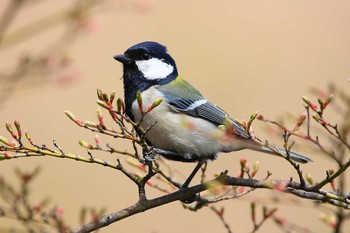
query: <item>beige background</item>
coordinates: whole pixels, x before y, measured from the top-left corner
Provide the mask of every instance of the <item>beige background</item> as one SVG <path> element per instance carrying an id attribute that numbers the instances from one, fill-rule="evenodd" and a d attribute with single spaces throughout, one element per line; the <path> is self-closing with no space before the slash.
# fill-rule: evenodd
<path id="1" fill-rule="evenodd" d="M 77 127 L 63 115 L 63 110 L 71 110 L 82 119 L 95 120 L 96 100 L 96 87 L 106 91 L 116 90 L 118 96 L 122 96 L 122 66 L 111 58 L 139 41 L 152 40 L 165 44 L 176 61 L 181 75 L 200 90 L 208 99 L 220 106 L 237 119 L 248 118 L 255 110 L 275 119 L 289 111 L 298 114 L 304 111 L 300 95 L 310 95 L 310 86 L 324 89 L 332 82 L 349 90 L 348 80 L 350 71 L 350 3 L 346 1 L 228 1 L 109 1 L 93 16 L 95 31 L 82 37 L 70 48 L 70 55 L 79 71 L 80 77 L 72 86 L 46 85 L 16 91 L 8 101 L 0 106 L 0 124 L 16 119 L 20 120 L 24 128 L 29 129 L 34 141 L 49 144 L 54 136 L 65 150 L 85 156 L 85 151 L 76 143 L 81 139 L 92 142 L 94 134 Z M 13 168 L 18 167 L 28 171 L 39 164 L 43 169 L 42 174 L 33 184 L 32 202 L 38 202 L 41 198 L 49 196 L 56 204 L 64 208 L 67 221 L 75 227 L 78 223 L 78 213 L 81 206 L 106 206 L 109 212 L 124 208 L 137 201 L 137 189 L 121 173 L 99 166 L 46 157 L 6 161 L 0 163 L 0 174 L 14 181 Z M 179 202 L 171 204 L 137 215 L 105 228 L 100 232 L 225 232 L 224 227 L 209 209 L 203 209 L 195 213 L 184 210 Z M 246 157 L 251 164 L 258 159 L 261 165 L 260 179 L 270 170 L 275 178 L 295 176 L 295 172 L 281 159 L 249 151 L 242 151 L 234 153 L 221 155 L 218 160 L 209 165 L 209 174 L 227 169 L 235 175 L 239 168 L 239 158 Z M 252 228 L 249 213 L 249 204 L 252 199 L 267 203 L 269 207 L 276 207 L 275 203 L 268 198 L 273 192 L 257 191 L 240 199 L 218 203 L 218 207 L 225 206 L 225 216 L 234 232 L 249 232 Z M 311 227 L 314 232 L 331 232 L 329 228 L 318 220 L 323 208 L 316 208 L 309 202 L 303 201 L 296 204 L 287 203 L 278 207 L 278 215 L 287 217 L 289 221 L 305 227 Z M 47 43 L 60 33 L 61 27 L 57 27 L 10 48 L 0 50 L 0 68 L 5 69 L 15 64 L 17 57 L 25 51 L 36 54 Z M 24 25 L 29 20 L 34 20 L 70 3 L 70 1 L 46 1 L 23 11 L 11 29 Z M 335 166 L 319 154 L 313 153 L 310 145 L 299 147 L 298 151 L 308 154 L 316 162 L 303 166 L 304 170 L 311 173 L 315 179 L 323 177 L 325 169 Z M 172 162 L 173 166 L 182 173 L 178 178 L 184 180 L 194 165 Z M 263 129 L 263 123 L 257 122 L 254 129 L 261 138 L 271 138 Z M 262 227 L 261 232 L 278 232 L 279 228 L 270 222 Z M 115 147 L 126 148 L 124 142 L 110 140 Z M 141 11 L 135 4 L 149 4 L 147 11 Z M 149 195 L 154 198 L 161 193 L 151 190 Z M 290 196 L 275 194 L 282 199 L 289 200 Z M 121 156 L 105 155 L 112 161 Z M 1 126 L 1 135 L 6 134 L 5 128 Z M 280 143 L 280 138 L 273 138 L 273 142 Z M 0 219 L 0 227 L 6 220 Z M 5 3 L 0 3 L 1 10 Z"/>

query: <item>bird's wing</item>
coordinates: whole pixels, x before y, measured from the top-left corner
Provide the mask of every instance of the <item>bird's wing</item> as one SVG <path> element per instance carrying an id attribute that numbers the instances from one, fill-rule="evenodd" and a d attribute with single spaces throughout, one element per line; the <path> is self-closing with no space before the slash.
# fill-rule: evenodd
<path id="1" fill-rule="evenodd" d="M 206 100 L 198 91 L 188 84 L 189 86 L 186 85 L 185 87 L 173 86 L 169 88 L 169 86 L 162 86 L 158 88 L 163 94 L 167 103 L 177 111 L 196 117 L 198 117 L 209 121 L 217 125 L 225 125 L 225 118 L 229 117 L 230 118 L 235 131 L 239 135 L 244 138 L 251 138 L 251 137 L 242 126 L 237 123 L 222 109 Z"/>

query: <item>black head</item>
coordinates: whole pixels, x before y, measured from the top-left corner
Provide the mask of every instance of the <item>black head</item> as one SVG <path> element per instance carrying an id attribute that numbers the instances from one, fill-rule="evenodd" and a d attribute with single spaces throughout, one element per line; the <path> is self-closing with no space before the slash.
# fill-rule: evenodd
<path id="1" fill-rule="evenodd" d="M 115 59 L 123 64 L 124 72 L 123 77 L 126 108 L 131 107 L 132 102 L 135 100 L 137 91 L 144 91 L 155 85 L 162 85 L 170 82 L 178 76 L 176 65 L 174 60 L 168 53 L 166 47 L 156 42 L 147 41 L 135 45 L 131 47 L 122 54 L 114 56 Z"/>
<path id="2" fill-rule="evenodd" d="M 142 77 L 137 77 L 154 82 L 160 81 L 161 82 L 170 77 L 171 76 L 177 76 L 177 70 L 176 65 L 174 60 L 168 53 L 166 47 L 156 42 L 147 41 L 135 45 L 131 47 L 123 54 L 117 55 L 113 57 L 124 65 L 124 77 L 127 71 L 128 72 L 132 71 L 133 69 L 137 69 L 140 73 Z"/>

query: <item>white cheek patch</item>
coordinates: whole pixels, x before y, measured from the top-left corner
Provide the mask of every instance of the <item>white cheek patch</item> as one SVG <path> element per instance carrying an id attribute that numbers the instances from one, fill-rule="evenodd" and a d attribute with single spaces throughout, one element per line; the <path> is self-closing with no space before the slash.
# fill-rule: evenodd
<path id="1" fill-rule="evenodd" d="M 143 60 L 137 61 L 135 62 L 138 68 L 143 74 L 145 78 L 152 80 L 157 79 L 161 79 L 165 78 L 169 75 L 174 71 L 174 67 L 171 65 L 166 63 L 159 59 L 155 58 L 152 58 L 148 60 Z"/>

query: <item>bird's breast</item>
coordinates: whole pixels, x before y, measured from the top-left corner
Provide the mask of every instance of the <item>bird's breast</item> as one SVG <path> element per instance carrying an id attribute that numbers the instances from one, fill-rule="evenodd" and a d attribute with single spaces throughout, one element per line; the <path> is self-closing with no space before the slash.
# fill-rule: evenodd
<path id="1" fill-rule="evenodd" d="M 142 98 L 143 112 L 146 112 L 149 106 L 151 106 L 153 102 L 159 98 L 164 98 L 161 104 L 146 115 L 143 119 L 141 125 L 144 130 L 151 126 L 153 127 L 147 132 L 146 137 L 152 144 L 154 146 L 161 149 L 178 153 L 184 156 L 191 154 L 195 154 L 202 157 L 211 157 L 222 151 L 232 151 L 232 137 L 226 137 L 224 130 L 212 123 L 203 119 L 194 117 L 177 111 L 166 102 L 162 93 L 154 86 L 142 92 Z M 134 101 L 132 105 L 132 112 L 136 122 L 139 122 L 141 118 L 141 113 L 137 101 Z"/>

